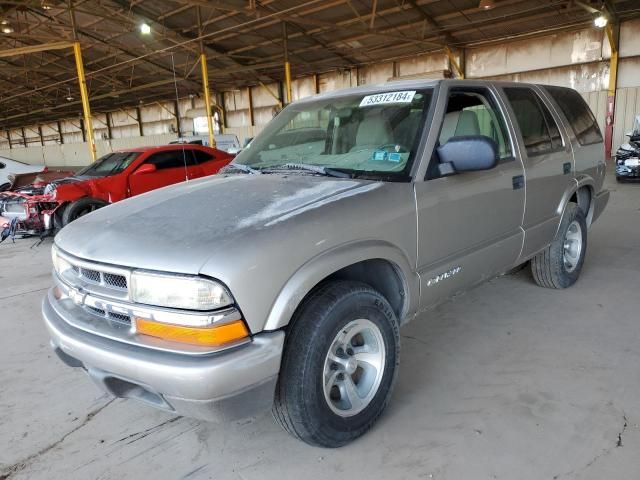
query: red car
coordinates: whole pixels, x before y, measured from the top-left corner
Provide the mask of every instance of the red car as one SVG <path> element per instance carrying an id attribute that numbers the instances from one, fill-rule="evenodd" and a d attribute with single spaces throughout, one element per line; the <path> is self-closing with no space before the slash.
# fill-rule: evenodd
<path id="1" fill-rule="evenodd" d="M 24 233 L 33 234 L 48 230 L 54 226 L 61 227 L 94 210 L 129 197 L 169 185 L 214 174 L 229 163 L 235 157 L 225 152 L 200 145 L 182 144 L 157 147 L 143 147 L 109 153 L 78 172 L 74 176 L 51 182 L 40 194 L 31 192 L 8 192 L 0 195 L 0 224 L 5 223 L 17 217 L 20 224 L 19 231 Z"/>

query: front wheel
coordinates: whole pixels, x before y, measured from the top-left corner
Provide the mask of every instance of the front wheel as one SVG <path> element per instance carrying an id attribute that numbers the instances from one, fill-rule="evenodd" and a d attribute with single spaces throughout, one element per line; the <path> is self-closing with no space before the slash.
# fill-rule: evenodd
<path id="1" fill-rule="evenodd" d="M 531 269 L 535 282 L 540 286 L 548 288 L 560 289 L 569 287 L 577 281 L 583 265 L 587 246 L 587 228 L 584 211 L 575 203 L 568 203 L 563 218 L 555 239 L 547 248 L 531 259 Z"/>
<path id="2" fill-rule="evenodd" d="M 81 198 L 65 207 L 61 217 L 63 227 L 75 220 L 109 204 L 107 203 L 93 198 Z"/>
<path id="3" fill-rule="evenodd" d="M 397 318 L 388 302 L 380 293 L 363 283 L 347 281 L 333 281 L 322 286 L 306 300 L 295 316 L 287 337 L 273 411 L 275 420 L 292 435 L 312 445 L 327 447 L 338 447 L 346 444 L 362 435 L 372 427 L 388 403 L 395 379 L 399 360 L 399 330 Z"/>

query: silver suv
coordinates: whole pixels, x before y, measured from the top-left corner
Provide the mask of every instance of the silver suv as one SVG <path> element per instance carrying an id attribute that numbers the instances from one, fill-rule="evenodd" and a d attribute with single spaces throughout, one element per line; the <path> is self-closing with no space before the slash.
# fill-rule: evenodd
<path id="1" fill-rule="evenodd" d="M 69 366 L 82 367 L 104 390 L 118 397 L 133 398 L 174 413 L 205 419 L 242 417 L 272 408 L 276 421 L 293 435 L 310 444 L 336 448 L 360 436 L 373 425 L 389 401 L 399 365 L 399 327 L 449 297 L 528 261 L 536 284 L 550 288 L 567 288 L 577 281 L 585 258 L 588 228 L 602 212 L 610 195 L 603 187 L 605 168 L 602 137 L 594 117 L 580 95 L 571 89 L 511 83 L 448 80 L 436 82 L 416 81 L 370 86 L 319 95 L 287 106 L 220 175 L 151 192 L 97 211 L 65 227 L 56 237 L 53 255 L 55 285 L 44 300 L 43 315 L 56 352 Z"/>

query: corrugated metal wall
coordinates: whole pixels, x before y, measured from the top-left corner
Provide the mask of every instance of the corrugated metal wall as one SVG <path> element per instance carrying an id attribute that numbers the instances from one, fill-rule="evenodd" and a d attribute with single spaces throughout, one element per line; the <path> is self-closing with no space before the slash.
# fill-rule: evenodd
<path id="1" fill-rule="evenodd" d="M 476 77 L 567 86 L 578 90 L 588 102 L 604 132 L 609 76 L 609 61 L 611 50 L 604 31 L 593 28 L 541 37 L 534 40 L 515 41 L 508 44 L 469 49 L 467 53 L 467 78 Z M 640 19 L 621 24 L 617 98 L 614 125 L 613 150 L 626 141 L 625 133 L 631 130 L 635 115 L 640 113 L 640 33 Z"/>
<path id="2" fill-rule="evenodd" d="M 468 49 L 466 53 L 466 77 L 496 79 L 568 86 L 580 91 L 593 110 L 602 129 L 604 129 L 609 71 L 610 48 L 603 29 L 587 28 L 580 30 Z M 107 115 L 102 113 L 94 115 L 98 152 L 143 145 L 157 145 L 177 137 L 176 102 L 169 101 L 109 113 L 112 139 L 108 140 Z M 89 162 L 88 148 L 82 142 L 81 119 L 72 119 L 56 123 L 41 125 L 42 141 L 37 125 L 11 130 L 9 134 L 14 148 L 10 150 L 6 132 L 0 134 L 0 154 L 26 161 L 42 162 L 53 165 L 81 165 Z M 294 79 L 292 87 L 294 101 L 314 94 L 366 84 L 384 83 L 390 79 L 423 75 L 432 78 L 451 68 L 444 54 L 431 54 L 390 62 L 330 72 Z M 222 93 L 226 114 L 226 132 L 237 134 L 241 141 L 260 132 L 279 110 L 283 93 L 281 84 L 271 83 Z M 614 149 L 626 140 L 624 134 L 631 129 L 634 117 L 640 109 L 640 20 L 622 23 L 620 38 L 620 60 L 618 78 L 618 95 L 614 134 Z M 203 108 L 203 101 L 197 97 L 179 100 L 178 112 L 182 134 L 192 134 L 194 115 Z M 138 110 L 142 124 L 143 137 L 139 136 Z"/>

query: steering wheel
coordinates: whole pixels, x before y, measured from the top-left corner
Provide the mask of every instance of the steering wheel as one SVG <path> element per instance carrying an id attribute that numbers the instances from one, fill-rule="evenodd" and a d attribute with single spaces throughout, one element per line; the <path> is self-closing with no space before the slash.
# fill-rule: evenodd
<path id="1" fill-rule="evenodd" d="M 401 144 L 391 143 L 387 144 L 385 144 L 379 147 L 377 147 L 377 149 L 382 150 L 384 150 L 389 153 L 409 153 L 410 149 L 405 146 Z"/>

